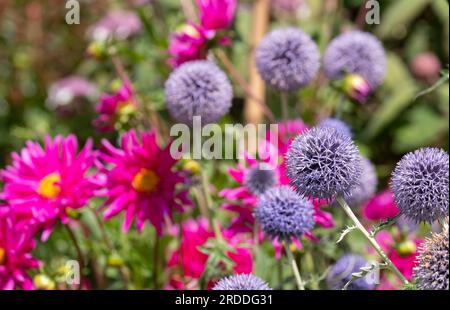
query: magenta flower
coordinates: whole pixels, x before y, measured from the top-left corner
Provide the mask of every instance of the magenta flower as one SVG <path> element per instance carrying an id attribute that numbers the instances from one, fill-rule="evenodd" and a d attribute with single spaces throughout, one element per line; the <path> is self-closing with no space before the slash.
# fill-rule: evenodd
<path id="1" fill-rule="evenodd" d="M 278 148 L 280 155 L 285 154 L 287 151 L 294 138 L 305 131 L 309 128 L 301 119 L 292 119 L 294 120 L 289 120 L 285 122 L 277 124 L 278 126 L 278 131 L 272 131 L 268 130 L 266 134 L 266 140 L 270 142 L 277 138 Z"/>
<path id="2" fill-rule="evenodd" d="M 208 33 L 200 26 L 191 23 L 187 23 L 180 28 L 177 32 L 171 34 L 168 52 L 170 55 L 169 64 L 175 68 L 185 62 L 195 60 L 206 59 L 207 49 L 206 44 L 208 40 Z"/>
<path id="3" fill-rule="evenodd" d="M 185 189 L 177 190 L 176 186 L 186 181 L 184 176 L 179 172 L 174 172 L 173 168 L 177 161 L 170 154 L 170 144 L 163 149 L 158 146 L 155 132 L 153 131 L 141 134 L 141 140 L 133 129 L 122 136 L 120 148 L 116 148 L 104 139 L 102 143 L 106 151 L 100 154 L 100 158 L 106 162 L 104 172 L 106 179 L 106 188 L 102 194 L 108 198 L 105 204 L 108 208 L 103 215 L 106 220 L 112 218 L 124 210 L 125 218 L 123 225 L 123 230 L 128 231 L 135 216 L 138 230 L 142 230 L 146 221 L 150 222 L 155 228 L 158 234 L 162 234 L 162 229 L 167 220 L 171 219 L 174 210 L 183 211 L 183 206 L 191 204 Z"/>
<path id="4" fill-rule="evenodd" d="M 96 109 L 99 114 L 98 118 L 93 123 L 96 128 L 100 131 L 104 132 L 113 131 L 115 127 L 115 124 L 119 121 L 121 116 L 129 115 L 135 112 L 137 104 L 136 104 L 131 83 L 127 80 L 125 80 L 122 86 L 118 89 L 116 93 L 112 95 L 106 94 L 102 94 L 100 98 L 100 102 L 97 106 Z"/>
<path id="5" fill-rule="evenodd" d="M 71 104 L 74 99 L 81 98 L 86 98 L 91 99 L 97 96 L 97 90 L 94 84 L 80 76 L 74 75 L 66 77 L 55 82 L 51 85 L 48 91 L 48 95 L 47 102 L 48 106 L 53 109 L 64 108 Z"/>
<path id="6" fill-rule="evenodd" d="M 399 210 L 394 200 L 392 192 L 388 190 L 384 190 L 386 191 L 381 192 L 376 195 L 363 206 L 362 212 L 364 217 L 372 221 L 377 221 L 384 220 L 395 217 L 399 212 Z"/>
<path id="7" fill-rule="evenodd" d="M 178 266 L 182 268 L 182 272 L 187 282 L 183 285 L 177 281 L 177 276 L 173 274 L 171 282 L 172 286 L 179 289 L 186 288 L 193 288 L 198 285 L 197 281 L 202 275 L 205 270 L 208 258 L 207 254 L 201 251 L 200 247 L 204 246 L 210 238 L 215 237 L 206 220 L 202 218 L 195 220 L 190 219 L 183 224 L 182 229 L 182 242 L 180 248 L 171 253 L 168 266 L 174 268 Z M 240 274 L 248 274 L 252 273 L 253 267 L 253 259 L 250 248 L 241 245 L 243 240 L 240 235 L 229 234 L 227 231 L 223 231 L 223 236 L 233 250 L 225 254 L 234 262 L 233 272 Z M 187 285 L 188 281 L 191 285 Z"/>
<path id="8" fill-rule="evenodd" d="M 93 196 L 100 185 L 98 174 L 89 172 L 96 160 L 96 153 L 92 149 L 92 143 L 90 139 L 79 153 L 77 139 L 74 135 L 70 135 L 66 138 L 57 135 L 53 140 L 49 135 L 44 138 L 44 148 L 38 143 L 29 140 L 21 152 L 12 154 L 13 163 L 0 172 L 1 177 L 5 184 L 2 198 L 8 202 L 13 212 L 21 218 L 27 218 L 34 222 L 41 224 L 44 230 L 42 237 L 43 241 L 47 239 L 58 220 L 65 224 L 69 221 L 68 212 L 84 207 Z"/>
<path id="9" fill-rule="evenodd" d="M 389 258 L 399 270 L 408 280 L 412 280 L 413 269 L 416 265 L 416 260 L 418 253 L 418 248 L 423 241 L 422 239 L 414 237 L 413 235 L 407 236 L 406 237 L 399 234 L 395 235 L 390 233 L 386 231 L 382 231 L 377 234 L 376 240 L 387 254 Z"/>
<path id="10" fill-rule="evenodd" d="M 30 226 L 20 225 L 16 222 L 16 218 L 14 214 L 5 208 L 0 207 L 0 290 L 11 290 L 17 287 L 28 290 L 33 289 L 34 287 L 32 279 L 27 275 L 26 271 L 30 269 L 35 269 L 39 267 L 39 261 L 31 256 L 31 252 L 34 248 L 36 243 L 33 237 L 34 230 Z"/>
<path id="11" fill-rule="evenodd" d="M 234 18 L 236 10 L 237 4 L 237 0 L 196 0 L 200 12 L 200 16 L 201 26 L 208 30 L 220 30 L 228 28 L 231 24 Z"/>

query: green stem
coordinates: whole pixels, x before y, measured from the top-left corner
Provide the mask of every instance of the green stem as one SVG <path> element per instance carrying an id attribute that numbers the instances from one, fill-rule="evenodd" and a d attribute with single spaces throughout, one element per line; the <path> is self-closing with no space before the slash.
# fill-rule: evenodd
<path id="1" fill-rule="evenodd" d="M 289 100 L 288 96 L 289 96 L 287 92 L 282 91 L 281 94 L 281 102 L 282 118 L 285 122 L 286 121 L 289 119 Z"/>
<path id="2" fill-rule="evenodd" d="M 368 232 L 355 215 L 344 199 L 341 197 L 337 197 L 336 199 L 339 204 L 343 209 L 344 211 L 353 222 L 355 225 L 363 234 L 372 246 L 380 256 L 387 265 L 390 270 L 391 270 L 400 278 L 404 285 L 408 285 L 409 283 L 407 279 L 404 276 L 396 267 L 388 257 L 385 253 L 372 235 Z"/>
<path id="3" fill-rule="evenodd" d="M 283 242 L 285 247 L 285 250 L 287 254 L 289 262 L 291 265 L 297 284 L 299 290 L 305 290 L 305 287 L 300 275 L 300 273 L 297 264 L 293 255 L 290 249 L 290 243 L 288 242 Z"/>
<path id="4" fill-rule="evenodd" d="M 80 264 L 80 270 L 82 271 L 84 269 L 85 265 L 84 255 L 83 254 L 80 246 L 76 238 L 75 234 L 68 224 L 66 225 L 64 225 L 72 242 L 74 246 L 77 253 L 78 260 Z M 81 291 L 82 286 L 80 282 L 78 289 L 80 289 Z"/>
<path id="5" fill-rule="evenodd" d="M 154 289 L 157 290 L 158 288 L 158 269 L 159 259 L 158 261 L 159 255 L 159 239 L 160 239 L 157 233 L 155 233 L 155 239 L 153 252 L 153 281 Z"/>
<path id="6" fill-rule="evenodd" d="M 213 214 L 210 218 L 210 224 L 211 224 L 216 237 L 220 240 L 223 240 L 222 233 L 221 233 L 219 224 L 215 216 L 214 217 L 213 202 L 210 192 L 209 186 L 209 182 L 206 174 L 205 169 L 202 169 L 201 174 L 201 181 L 204 195 L 207 207 L 207 209 L 211 212 L 213 212 Z"/>

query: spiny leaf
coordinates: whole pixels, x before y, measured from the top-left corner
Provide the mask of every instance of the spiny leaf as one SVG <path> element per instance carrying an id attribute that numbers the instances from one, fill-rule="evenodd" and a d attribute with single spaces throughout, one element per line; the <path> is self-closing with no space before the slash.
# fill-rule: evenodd
<path id="1" fill-rule="evenodd" d="M 354 226 L 348 226 L 342 231 L 340 236 L 338 240 L 337 239 L 336 243 L 340 243 L 346 235 L 356 229 L 357 229 L 357 227 L 353 225 Z"/>
<path id="2" fill-rule="evenodd" d="M 400 213 L 395 216 L 395 217 L 387 219 L 386 221 L 381 222 L 373 227 L 372 231 L 370 232 L 370 236 L 375 237 L 378 232 L 394 224 L 398 219 L 400 217 Z"/>
<path id="3" fill-rule="evenodd" d="M 375 271 L 377 270 L 386 269 L 387 265 L 383 263 L 383 264 L 376 263 L 372 263 L 368 266 L 361 267 L 359 272 L 352 273 L 352 277 L 344 286 L 342 290 L 347 290 L 348 286 L 350 285 L 357 280 L 363 278 L 370 273 Z"/>
<path id="4" fill-rule="evenodd" d="M 445 83 L 449 80 L 449 72 L 448 70 L 444 70 L 441 74 L 442 76 L 437 82 L 430 87 L 420 92 L 414 97 L 413 101 L 414 101 L 418 98 L 429 93 L 430 93 Z"/>

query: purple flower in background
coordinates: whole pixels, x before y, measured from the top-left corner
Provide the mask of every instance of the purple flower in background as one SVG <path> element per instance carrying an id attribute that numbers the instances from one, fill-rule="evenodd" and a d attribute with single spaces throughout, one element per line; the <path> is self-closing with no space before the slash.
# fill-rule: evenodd
<path id="1" fill-rule="evenodd" d="M 102 18 L 96 23 L 88 29 L 88 35 L 92 40 L 99 41 L 103 41 L 108 38 L 113 37 L 117 39 L 126 39 L 131 36 L 141 31 L 142 26 L 139 18 L 134 12 L 128 11 L 122 11 L 119 10 L 115 11 L 110 11 Z"/>
<path id="2" fill-rule="evenodd" d="M 241 274 L 237 275 L 233 275 L 222 279 L 213 287 L 213 290 L 272 290 L 265 281 L 251 274 Z"/>
<path id="3" fill-rule="evenodd" d="M 353 135 L 350 128 L 349 127 L 346 123 L 339 119 L 335 118 L 327 118 L 319 122 L 318 127 L 324 128 L 322 127 L 330 127 L 335 129 L 339 132 L 351 138 Z"/>
<path id="4" fill-rule="evenodd" d="M 359 206 L 367 201 L 372 198 L 376 191 L 378 181 L 375 168 L 373 164 L 366 158 L 362 156 L 362 174 L 360 179 L 358 183 L 351 191 L 349 195 L 345 197 L 347 203 L 353 206 Z"/>
<path id="5" fill-rule="evenodd" d="M 301 196 L 288 186 L 280 186 L 268 190 L 260 197 L 255 210 L 255 217 L 261 224 L 264 233 L 274 239 L 291 241 L 294 238 L 300 237 L 311 230 L 315 226 L 314 212 L 314 207 L 310 200 Z"/>
<path id="6" fill-rule="evenodd" d="M 70 105 L 75 99 L 80 98 L 94 99 L 98 94 L 97 90 L 94 84 L 83 78 L 79 76 L 73 75 L 59 80 L 52 84 L 49 89 L 48 94 L 47 100 L 47 104 L 51 109 L 56 109 Z"/>
<path id="7" fill-rule="evenodd" d="M 182 65 L 172 72 L 165 84 L 165 91 L 167 107 L 171 116 L 177 121 L 183 123 L 192 125 L 194 116 L 201 116 L 202 124 L 212 123 L 217 121 L 228 112 L 231 106 L 233 94 L 231 85 L 225 73 L 216 65 L 209 61 L 191 61 Z"/>
<path id="8" fill-rule="evenodd" d="M 369 266 L 368 264 L 362 256 L 350 254 L 346 254 L 339 259 L 332 267 L 327 276 L 326 281 L 328 288 L 332 290 L 339 290 L 343 289 L 346 283 L 352 279 L 352 273 L 359 272 L 361 267 Z M 370 290 L 374 288 L 374 283 L 370 279 L 368 274 L 366 277 L 359 279 L 355 281 L 346 288 L 349 290 Z"/>
<path id="9" fill-rule="evenodd" d="M 278 180 L 278 176 L 275 172 L 272 167 L 269 167 L 269 165 L 258 164 L 253 167 L 251 167 L 244 177 L 244 184 L 251 193 L 255 195 L 260 195 L 269 189 L 277 184 Z"/>
<path id="10" fill-rule="evenodd" d="M 417 287 L 422 290 L 449 290 L 449 234 L 448 223 L 445 223 L 443 231 L 439 233 L 433 233 L 431 238 L 427 238 L 425 242 L 419 247 L 419 254 L 417 258 L 418 264 L 414 269 L 413 275 L 417 282 Z"/>
<path id="11" fill-rule="evenodd" d="M 256 65 L 263 80 L 276 89 L 283 91 L 294 91 L 308 84 L 316 75 L 320 66 L 319 58 L 320 58 L 318 47 L 308 34 L 299 29 L 293 28 L 281 28 L 272 31 L 262 40 L 256 50 Z"/>
<path id="12" fill-rule="evenodd" d="M 287 175 L 293 185 L 300 194 L 314 198 L 322 198 L 331 200 L 340 195 L 345 196 L 349 195 L 351 191 L 358 183 L 361 177 L 362 170 L 360 153 L 349 136 L 345 135 L 333 128 L 327 127 L 315 127 L 304 133 L 298 136 L 292 143 L 286 155 Z"/>
<path id="13" fill-rule="evenodd" d="M 406 154 L 397 165 L 392 175 L 391 186 L 395 200 L 401 212 L 404 216 L 417 222 L 425 221 L 431 223 L 436 220 L 441 219 L 448 215 L 449 209 L 449 156 L 445 151 L 435 148 L 423 148 Z"/>
<path id="14" fill-rule="evenodd" d="M 368 82 L 372 90 L 376 89 L 383 81 L 385 74 L 386 61 L 385 52 L 381 42 L 373 35 L 369 33 L 360 31 L 352 31 L 341 34 L 331 41 L 325 53 L 323 61 L 325 72 L 328 78 L 332 80 L 337 80 L 343 78 L 345 74 L 356 74 L 361 76 L 364 80 Z"/>

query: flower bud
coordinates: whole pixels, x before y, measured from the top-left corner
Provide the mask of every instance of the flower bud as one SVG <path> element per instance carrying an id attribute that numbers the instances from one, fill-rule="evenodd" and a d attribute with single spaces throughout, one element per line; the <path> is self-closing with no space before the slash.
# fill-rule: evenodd
<path id="1" fill-rule="evenodd" d="M 197 161 L 193 160 L 188 160 L 184 163 L 183 168 L 184 169 L 188 171 L 193 175 L 197 175 L 199 174 L 201 170 L 201 166 L 200 165 Z"/>
<path id="2" fill-rule="evenodd" d="M 403 256 L 407 256 L 414 253 L 416 250 L 417 248 L 416 243 L 410 240 L 406 240 L 398 245 L 398 251 L 399 255 Z"/>
<path id="3" fill-rule="evenodd" d="M 344 78 L 343 87 L 345 93 L 352 99 L 356 101 L 361 104 L 365 103 L 371 91 L 370 85 L 360 75 L 354 74 L 349 74 Z"/>
<path id="4" fill-rule="evenodd" d="M 47 276 L 43 274 L 39 274 L 34 277 L 33 281 L 36 288 L 36 289 L 43 290 L 54 290 L 55 288 L 55 282 L 52 280 Z"/>

